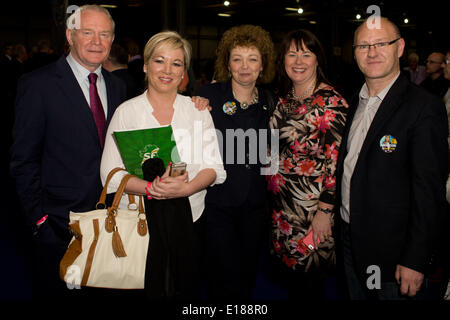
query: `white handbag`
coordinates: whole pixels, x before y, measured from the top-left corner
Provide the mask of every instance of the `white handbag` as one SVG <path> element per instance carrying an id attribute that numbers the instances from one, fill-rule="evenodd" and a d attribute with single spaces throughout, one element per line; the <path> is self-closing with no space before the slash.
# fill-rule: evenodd
<path id="1" fill-rule="evenodd" d="M 100 205 L 105 205 L 107 186 L 114 173 L 125 169 L 117 168 L 111 171 L 106 181 L 96 210 L 80 213 L 70 212 L 69 230 L 74 235 L 60 264 L 60 276 L 67 284 L 69 288 L 84 286 L 93 287 L 123 289 L 143 289 L 149 237 L 146 218 L 141 195 L 139 199 L 139 209 L 134 202 L 134 196 L 129 196 L 130 203 L 127 210 L 117 209 L 127 182 L 132 175 L 125 175 L 115 195 L 111 208 L 98 209 Z"/>

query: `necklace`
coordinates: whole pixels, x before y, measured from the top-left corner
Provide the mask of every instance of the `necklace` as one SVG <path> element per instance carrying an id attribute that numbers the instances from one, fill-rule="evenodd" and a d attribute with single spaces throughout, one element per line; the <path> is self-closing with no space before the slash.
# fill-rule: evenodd
<path id="1" fill-rule="evenodd" d="M 258 91 L 255 87 L 252 93 L 253 97 L 253 98 L 250 103 L 246 102 L 247 101 L 242 101 L 242 102 L 237 99 L 235 93 L 233 89 L 232 93 L 233 91 L 233 97 L 238 101 L 239 101 L 241 109 L 246 110 L 250 105 L 258 103 L 259 99 L 258 95 Z"/>
<path id="2" fill-rule="evenodd" d="M 293 85 L 292 89 L 292 94 L 293 98 L 297 100 L 301 100 L 310 94 L 314 86 L 315 82 L 313 82 L 309 88 L 302 94 L 300 96 L 296 96 L 295 93 L 295 89 Z"/>

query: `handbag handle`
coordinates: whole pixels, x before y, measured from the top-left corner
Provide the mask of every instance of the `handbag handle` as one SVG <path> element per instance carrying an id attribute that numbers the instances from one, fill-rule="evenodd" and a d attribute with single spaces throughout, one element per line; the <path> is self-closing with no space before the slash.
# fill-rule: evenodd
<path id="1" fill-rule="evenodd" d="M 127 184 L 129 179 L 132 177 L 138 177 L 135 175 L 128 174 L 123 177 L 121 182 L 118 188 L 114 197 L 113 202 L 111 208 L 114 211 L 112 212 L 116 212 L 118 208 L 125 188 Z"/>
<path id="2" fill-rule="evenodd" d="M 140 236 L 146 236 L 147 232 L 147 228 L 146 215 L 145 210 L 143 204 L 143 197 L 141 194 L 139 197 L 139 213 L 138 217 L 139 219 L 137 225 L 137 231 Z M 129 207 L 128 207 L 130 210 L 130 205 L 132 204 L 136 205 L 135 200 L 135 196 L 132 194 L 128 194 L 129 203 Z"/>
<path id="3" fill-rule="evenodd" d="M 133 210 L 137 210 L 135 209 L 130 208 L 130 205 L 134 204 L 135 205 L 136 205 L 135 200 L 135 195 L 133 194 L 128 194 L 129 203 L 128 208 L 128 209 Z M 138 205 L 139 213 L 141 214 L 145 214 L 145 210 L 143 206 L 142 197 L 143 196 L 139 195 L 139 207 Z"/>
<path id="4" fill-rule="evenodd" d="M 115 167 L 117 168 L 112 169 L 108 175 L 104 186 L 100 195 L 99 200 L 96 205 L 96 209 L 99 209 L 99 205 L 103 205 L 103 208 L 106 208 L 106 197 L 108 185 L 110 181 L 114 174 L 120 171 L 127 171 L 124 169 L 119 167 Z"/>

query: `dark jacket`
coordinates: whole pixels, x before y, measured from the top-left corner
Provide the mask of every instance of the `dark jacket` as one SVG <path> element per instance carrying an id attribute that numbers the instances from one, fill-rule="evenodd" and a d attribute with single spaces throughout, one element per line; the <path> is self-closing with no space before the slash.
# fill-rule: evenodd
<path id="1" fill-rule="evenodd" d="M 431 77 L 427 77 L 420 85 L 422 87 L 441 98 L 443 98 L 445 95 L 450 85 L 450 81 L 444 77 L 444 76 L 443 72 L 439 77 L 433 80 L 432 81 Z"/>
<path id="2" fill-rule="evenodd" d="M 260 151 L 265 155 L 264 150 L 259 148 L 262 129 L 268 130 L 268 122 L 272 111 L 273 98 L 269 101 L 269 91 L 258 88 L 259 102 L 246 110 L 242 110 L 239 103 L 233 96 L 231 82 L 208 84 L 200 88 L 196 95 L 208 98 L 212 107 L 211 113 L 216 130 L 220 131 L 222 138 L 218 137 L 222 157 L 227 175 L 226 182 L 209 188 L 204 202 L 227 207 L 234 207 L 241 206 L 248 198 L 250 201 L 245 204 L 257 206 L 264 204 L 266 185 L 265 176 L 260 173 L 262 167 Z M 235 114 L 230 115 L 223 111 L 225 102 L 234 102 L 236 106 Z M 247 133 L 245 143 L 239 141 L 238 135 L 242 136 Z M 261 144 L 267 147 L 267 140 L 262 140 Z M 239 135 L 237 130 L 242 130 L 242 134 Z M 237 137 L 232 138 L 235 132 Z"/>
<path id="3" fill-rule="evenodd" d="M 37 220 L 47 214 L 58 225 L 66 231 L 70 210 L 84 212 L 94 208 L 102 189 L 100 177 L 100 164 L 102 150 L 93 116 L 85 97 L 65 57 L 63 55 L 58 61 L 28 74 L 24 75 L 19 82 L 15 109 L 16 117 L 13 133 L 13 142 L 11 160 L 11 171 L 16 183 L 16 188 L 25 212 L 28 223 L 33 226 Z M 125 87 L 121 81 L 107 71 L 102 70 L 106 85 L 108 106 L 106 125 L 107 126 L 116 108 L 125 99 Z"/>
<path id="4" fill-rule="evenodd" d="M 381 271 L 381 282 L 393 281 L 397 264 L 425 273 L 435 247 L 439 229 L 443 216 L 443 209 L 445 205 L 445 184 L 447 176 L 447 146 L 448 128 L 445 106 L 438 98 L 413 84 L 405 76 L 400 75 L 385 97 L 376 114 L 363 144 L 351 179 L 350 202 L 350 230 L 355 264 L 360 275 L 367 280 L 367 268 L 372 265 L 379 266 Z M 352 101 L 342 142 L 343 147 L 338 160 L 337 177 L 342 177 L 344 161 L 349 131 L 358 103 L 356 95 Z M 395 150 L 390 153 L 384 152 L 379 144 L 384 135 L 392 135 L 398 141 Z M 340 180 L 338 182 L 338 195 L 340 195 Z"/>

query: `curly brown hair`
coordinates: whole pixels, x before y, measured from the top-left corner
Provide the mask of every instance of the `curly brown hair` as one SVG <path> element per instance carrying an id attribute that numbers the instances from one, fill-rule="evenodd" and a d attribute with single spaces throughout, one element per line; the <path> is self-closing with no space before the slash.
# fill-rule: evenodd
<path id="1" fill-rule="evenodd" d="M 262 65 L 263 69 L 257 82 L 261 84 L 266 84 L 271 82 L 275 73 L 275 49 L 269 33 L 259 26 L 251 25 L 240 25 L 231 28 L 224 33 L 216 51 L 217 58 L 215 64 L 215 79 L 220 82 L 224 82 L 230 80 L 229 61 L 231 50 L 238 46 L 247 47 L 255 47 L 260 52 L 262 59 Z"/>

